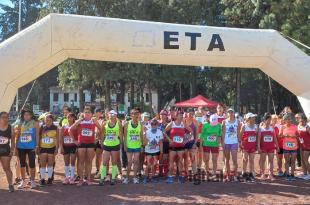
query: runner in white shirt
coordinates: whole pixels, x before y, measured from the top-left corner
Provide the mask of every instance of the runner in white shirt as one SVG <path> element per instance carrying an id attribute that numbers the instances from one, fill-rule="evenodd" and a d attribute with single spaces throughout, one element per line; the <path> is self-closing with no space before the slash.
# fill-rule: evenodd
<path id="1" fill-rule="evenodd" d="M 162 142 L 163 138 L 163 134 L 161 130 L 159 129 L 158 128 L 158 121 L 154 118 L 151 122 L 151 129 L 148 129 L 145 134 L 144 140 L 146 159 L 147 157 L 147 166 L 145 172 L 144 184 L 145 183 L 150 182 L 155 179 L 153 179 L 155 175 L 155 168 L 158 161 L 162 156 L 163 150 Z M 149 176 L 149 171 L 151 168 L 151 176 Z"/>

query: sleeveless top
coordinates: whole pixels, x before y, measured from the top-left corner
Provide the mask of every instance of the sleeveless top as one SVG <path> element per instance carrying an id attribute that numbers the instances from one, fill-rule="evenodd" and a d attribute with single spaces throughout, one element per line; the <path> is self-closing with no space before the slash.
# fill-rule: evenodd
<path id="1" fill-rule="evenodd" d="M 139 121 L 137 127 L 133 127 L 132 125 L 132 121 L 129 121 L 127 129 L 126 137 L 127 147 L 131 149 L 137 149 L 141 148 L 142 144 L 140 136 L 141 136 L 141 128 L 142 126 L 140 122 Z"/>
<path id="2" fill-rule="evenodd" d="M 34 149 L 36 146 L 36 137 L 40 137 L 36 135 L 35 121 L 33 120 L 30 121 L 21 123 L 21 132 L 19 137 L 17 141 L 17 148 L 22 149 Z"/>
<path id="3" fill-rule="evenodd" d="M 80 131 L 78 137 L 78 141 L 79 143 L 90 144 L 95 143 L 95 130 L 96 126 L 92 119 L 88 120 L 83 120 L 79 125 Z"/>
<path id="4" fill-rule="evenodd" d="M 40 148 L 52 148 L 56 146 L 57 131 L 58 131 L 57 127 L 54 125 L 50 125 L 52 126 L 48 127 L 45 125 L 44 124 L 41 128 L 40 133 L 41 134 L 40 141 Z"/>
<path id="5" fill-rule="evenodd" d="M 244 130 L 243 134 L 241 138 L 242 144 L 243 145 L 245 149 L 254 149 L 256 148 L 257 140 L 257 125 L 254 125 L 254 127 L 249 127 L 246 123 L 244 126 Z"/>
<path id="6" fill-rule="evenodd" d="M 111 128 L 109 124 L 110 122 L 109 120 L 105 125 L 105 129 L 103 145 L 108 146 L 116 146 L 120 144 L 119 133 L 120 133 L 120 129 L 119 122 L 115 122 L 117 123 L 112 127 Z"/>
<path id="7" fill-rule="evenodd" d="M 300 145 L 303 150 L 310 150 L 310 135 L 308 131 L 307 132 L 307 128 L 309 128 L 309 126 L 307 125 L 305 126 L 298 126 L 299 137 Z"/>
<path id="8" fill-rule="evenodd" d="M 230 120 L 226 119 L 225 122 L 225 126 L 226 130 L 224 138 L 224 144 L 238 144 L 238 120 L 234 119 L 236 120 L 232 123 L 228 121 Z"/>
<path id="9" fill-rule="evenodd" d="M 170 132 L 170 138 L 172 141 L 171 147 L 179 148 L 180 147 L 184 147 L 185 130 L 185 127 L 182 121 L 180 124 L 181 125 L 176 125 L 174 121 L 173 120 Z"/>
<path id="10" fill-rule="evenodd" d="M 10 142 L 12 134 L 12 130 L 11 125 L 8 125 L 7 129 L 3 131 L 4 130 L 0 130 L 0 146 L 1 148 L 5 148 L 10 147 Z"/>
<path id="11" fill-rule="evenodd" d="M 78 134 L 76 129 L 74 130 L 73 131 L 73 136 L 70 136 L 69 130 L 70 126 L 66 125 L 64 125 L 63 128 L 63 146 L 66 147 L 70 147 L 75 146 L 75 145 L 74 141 L 78 139 Z"/>
<path id="12" fill-rule="evenodd" d="M 268 129 L 261 127 L 260 128 L 260 134 L 261 138 L 260 141 L 260 145 L 261 149 L 275 149 L 275 140 L 274 142 L 275 135 L 274 128 L 271 126 L 270 125 Z"/>

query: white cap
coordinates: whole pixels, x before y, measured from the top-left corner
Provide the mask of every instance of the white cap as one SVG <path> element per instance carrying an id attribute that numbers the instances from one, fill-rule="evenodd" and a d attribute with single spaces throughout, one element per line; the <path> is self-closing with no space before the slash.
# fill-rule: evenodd
<path id="1" fill-rule="evenodd" d="M 257 114 L 249 113 L 248 112 L 245 116 L 245 120 L 246 119 L 252 118 L 257 116 Z"/>
<path id="2" fill-rule="evenodd" d="M 214 114 L 210 116 L 210 123 L 213 127 L 214 126 L 218 124 L 218 119 L 216 115 Z"/>
<path id="3" fill-rule="evenodd" d="M 117 112 L 115 110 L 111 110 L 109 113 L 109 115 L 117 115 Z"/>

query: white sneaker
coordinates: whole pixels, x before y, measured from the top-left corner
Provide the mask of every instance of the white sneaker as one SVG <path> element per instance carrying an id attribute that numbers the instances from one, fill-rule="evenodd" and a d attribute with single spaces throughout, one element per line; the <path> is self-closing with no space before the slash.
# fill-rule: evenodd
<path id="1" fill-rule="evenodd" d="M 24 189 L 26 184 L 24 180 L 21 180 L 19 185 L 16 187 L 19 189 Z"/>
<path id="2" fill-rule="evenodd" d="M 139 184 L 139 179 L 135 177 L 134 179 L 133 177 L 133 183 L 135 184 Z"/>
<path id="3" fill-rule="evenodd" d="M 299 174 L 297 174 L 296 177 L 302 179 L 304 179 L 304 177 L 308 176 L 302 173 Z"/>
<path id="4" fill-rule="evenodd" d="M 37 187 L 37 185 L 35 181 L 31 181 L 31 186 L 30 184 L 31 188 L 32 189 L 33 189 Z"/>
<path id="5" fill-rule="evenodd" d="M 124 177 L 122 183 L 124 184 L 128 184 L 129 182 L 128 178 L 126 177 Z"/>

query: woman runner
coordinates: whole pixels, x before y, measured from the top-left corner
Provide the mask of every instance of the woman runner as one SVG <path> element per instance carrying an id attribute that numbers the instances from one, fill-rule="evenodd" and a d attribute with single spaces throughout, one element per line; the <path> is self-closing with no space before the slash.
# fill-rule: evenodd
<path id="1" fill-rule="evenodd" d="M 274 159 L 274 155 L 275 149 L 276 147 L 278 151 L 280 149 L 279 148 L 276 135 L 274 129 L 271 125 L 271 114 L 267 113 L 263 116 L 263 122 L 260 127 L 259 129 L 258 138 L 258 151 L 260 154 L 260 160 L 259 160 L 261 176 L 262 179 L 265 179 L 265 171 L 266 157 L 268 156 L 269 171 L 268 178 L 269 180 L 273 181 L 274 179 L 273 173 L 274 165 L 273 163 Z"/>
<path id="2" fill-rule="evenodd" d="M 222 128 L 221 124 L 219 124 L 213 123 L 215 124 L 208 123 L 204 123 L 202 128 L 201 139 L 201 149 L 202 149 L 204 153 L 204 157 L 205 169 L 208 175 L 209 175 L 209 168 L 210 152 L 212 156 L 212 163 L 213 167 L 211 179 L 216 181 L 216 175 L 218 159 L 219 151 L 219 146 L 221 141 L 222 133 Z M 211 121 L 212 123 L 214 121 L 211 116 L 210 122 Z"/>
<path id="3" fill-rule="evenodd" d="M 169 161 L 169 141 L 166 139 L 168 138 L 164 138 L 162 143 L 163 145 L 163 150 L 162 155 L 163 155 L 159 160 L 159 175 L 162 176 L 166 177 L 168 173 Z M 160 115 L 160 119 L 158 128 L 159 128 L 163 133 L 165 129 L 169 122 L 168 119 L 168 111 L 164 110 L 161 110 Z"/>
<path id="4" fill-rule="evenodd" d="M 295 180 L 295 176 L 294 174 L 295 170 L 295 166 L 297 154 L 298 146 L 298 137 L 299 135 L 297 126 L 293 124 L 294 119 L 294 115 L 292 113 L 288 113 L 283 116 L 284 124 L 281 128 L 279 134 L 283 139 L 283 150 L 285 161 L 285 170 L 286 180 L 291 181 L 291 180 Z M 291 167 L 291 170 L 289 170 L 289 167 Z"/>
<path id="5" fill-rule="evenodd" d="M 26 184 L 27 184 L 25 180 L 26 178 L 26 157 L 28 157 L 28 161 L 30 169 L 30 182 L 31 188 L 35 188 L 37 185 L 35 182 L 35 164 L 36 152 L 39 153 L 39 135 L 40 131 L 39 122 L 35 121 L 33 118 L 33 112 L 29 110 L 24 110 L 21 114 L 22 123 L 18 126 L 18 133 L 16 146 L 18 151 L 18 155 L 20 163 L 22 180 L 18 186 L 18 189 L 22 189 L 25 188 Z"/>
<path id="6" fill-rule="evenodd" d="M 300 147 L 301 147 L 302 160 L 303 174 L 302 179 L 309 180 L 310 178 L 310 166 L 309 162 L 310 150 L 310 126 L 308 125 L 307 124 L 307 117 L 303 114 L 300 116 L 298 128 L 299 136 Z"/>
<path id="7" fill-rule="evenodd" d="M 192 133 L 192 129 L 186 125 L 183 119 L 183 114 L 185 114 L 181 111 L 178 111 L 176 116 L 176 120 L 169 123 L 165 129 L 165 133 L 170 131 L 170 136 L 169 138 L 166 134 L 166 137 L 169 141 L 170 145 L 169 162 L 169 174 L 166 181 L 168 183 L 173 183 L 173 179 L 174 165 L 175 160 L 177 157 L 177 167 L 179 171 L 180 176 L 179 174 L 178 180 L 181 184 L 185 182 L 183 170 L 183 156 L 185 148 L 184 139 L 186 130 Z"/>
<path id="8" fill-rule="evenodd" d="M 55 161 L 55 156 L 58 152 L 58 144 L 59 146 L 58 137 L 58 129 L 53 123 L 53 115 L 49 114 L 45 116 L 45 124 L 41 126 L 39 138 L 40 144 L 39 148 L 40 170 L 40 186 L 42 186 L 46 185 L 45 177 L 46 169 L 47 168 L 48 175 L 48 179 L 47 184 L 50 185 L 52 184 L 53 166 L 53 165 Z"/>
<path id="9" fill-rule="evenodd" d="M 247 113 L 245 117 L 245 124 L 241 127 L 240 136 L 241 141 L 240 148 L 242 149 L 243 153 L 243 160 L 242 177 L 247 181 L 255 182 L 254 171 L 254 163 L 255 153 L 257 150 L 257 143 L 258 127 L 255 123 L 255 117 L 258 115 L 251 113 Z M 246 172 L 248 163 L 249 163 L 249 173 Z"/>
<path id="10" fill-rule="evenodd" d="M 9 185 L 9 192 L 14 192 L 13 179 L 13 174 L 10 167 L 10 162 L 15 150 L 15 135 L 14 130 L 9 123 L 9 116 L 7 112 L 1 112 L 0 115 L 0 161 L 4 171 L 5 172 L 7 181 Z"/>
<path id="11" fill-rule="evenodd" d="M 159 157 L 162 156 L 163 149 L 162 145 L 163 135 L 162 131 L 158 128 L 158 121 L 155 119 L 150 122 L 151 128 L 146 131 L 144 138 L 145 151 L 147 162 L 144 181 L 142 182 L 146 183 L 154 181 L 155 173 L 155 168 L 157 164 Z M 149 176 L 149 172 L 151 169 L 151 176 Z"/>
<path id="12" fill-rule="evenodd" d="M 122 142 L 123 138 L 122 127 L 121 123 L 117 118 L 117 112 L 113 110 L 112 109 L 109 113 L 109 120 L 103 123 L 102 126 L 103 139 L 99 139 L 102 140 L 103 154 L 103 164 L 100 171 L 100 180 L 99 185 L 102 186 L 104 185 L 104 182 L 107 175 L 107 168 L 109 165 L 110 158 L 111 158 L 112 164 L 112 176 L 110 184 L 114 186 L 116 178 L 117 172 L 117 165 L 119 161 L 120 155 L 120 145 Z"/>
<path id="13" fill-rule="evenodd" d="M 238 163 L 237 159 L 238 147 L 238 143 L 240 143 L 240 140 L 238 139 L 238 135 L 240 131 L 241 124 L 240 123 L 236 118 L 235 120 L 234 110 L 230 108 L 227 111 L 228 118 L 222 122 L 222 143 L 224 152 L 224 156 L 225 158 L 224 162 L 226 169 L 226 173 L 224 173 L 225 177 L 225 181 L 230 181 L 232 180 L 237 181 L 237 175 Z M 232 158 L 233 164 L 233 176 L 232 174 L 233 179 L 231 179 L 230 162 L 230 157 Z"/>
<path id="14" fill-rule="evenodd" d="M 96 126 L 101 131 L 101 127 L 96 118 L 92 118 L 92 114 L 91 109 L 87 108 L 84 108 L 84 112 L 81 114 L 80 119 L 75 122 L 69 129 L 70 135 L 74 135 L 74 129 L 78 129 L 78 141 L 74 142 L 77 144 L 78 150 L 77 149 L 79 161 L 77 162 L 79 163 L 78 167 L 79 171 L 78 172 L 81 176 L 80 175 L 81 179 L 79 181 L 78 186 L 86 185 L 90 185 L 92 165 L 93 159 L 95 155 L 95 130 Z M 84 179 L 82 178 L 84 173 Z"/>
<path id="15" fill-rule="evenodd" d="M 69 131 L 70 127 L 75 123 L 76 117 L 73 113 L 69 113 L 67 116 L 68 121 L 68 125 L 64 125 L 60 130 L 59 136 L 60 146 L 60 151 L 62 155 L 63 153 L 65 166 L 64 168 L 65 176 L 63 183 L 65 185 L 71 184 L 72 186 L 74 183 L 75 170 L 76 160 L 76 153 L 77 147 L 75 143 L 74 142 L 78 140 L 78 133 L 76 129 L 72 131 L 71 135 Z"/>
<path id="16" fill-rule="evenodd" d="M 133 168 L 134 176 L 133 181 L 134 185 L 139 183 L 139 179 L 137 177 L 137 172 L 139 168 L 140 158 L 140 154 L 142 150 L 143 134 L 144 128 L 142 124 L 139 120 L 139 117 L 140 113 L 139 109 L 136 108 L 131 110 L 131 120 L 127 123 L 125 124 L 124 129 L 124 144 L 125 150 L 127 153 L 128 164 L 127 171 L 127 175 L 123 180 L 124 185 L 129 183 L 129 176 L 132 168 L 132 164 L 133 164 Z"/>

